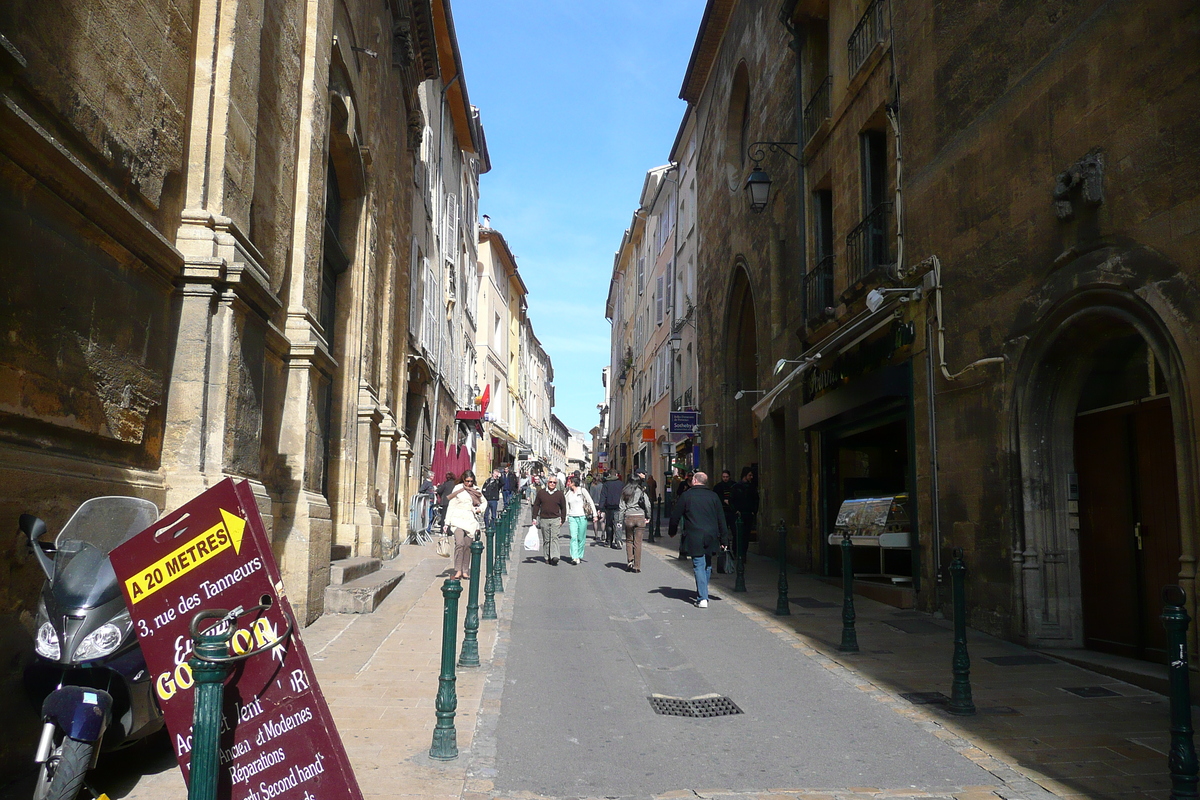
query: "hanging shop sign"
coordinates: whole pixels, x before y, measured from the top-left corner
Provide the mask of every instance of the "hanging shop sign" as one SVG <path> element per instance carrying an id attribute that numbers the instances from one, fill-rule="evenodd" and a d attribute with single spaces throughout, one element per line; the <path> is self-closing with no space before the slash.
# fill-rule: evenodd
<path id="1" fill-rule="evenodd" d="M 699 423 L 699 413 L 694 411 L 670 411 L 669 430 L 670 434 L 693 434 Z"/>
<path id="2" fill-rule="evenodd" d="M 197 612 L 216 609 L 253 611 L 236 619 L 230 645 L 234 655 L 259 651 L 236 666 L 225 688 L 218 787 L 221 800 L 307 800 L 361 800 L 362 796 L 302 642 L 249 483 L 226 479 L 171 513 L 112 552 L 110 557 L 134 625 L 185 782 L 190 775 L 194 691 L 190 664 L 193 644 L 189 626 Z"/>
<path id="3" fill-rule="evenodd" d="M 648 442 L 653 443 L 656 439 L 656 433 L 654 427 L 645 427 L 641 429 L 641 441 L 644 443 Z"/>

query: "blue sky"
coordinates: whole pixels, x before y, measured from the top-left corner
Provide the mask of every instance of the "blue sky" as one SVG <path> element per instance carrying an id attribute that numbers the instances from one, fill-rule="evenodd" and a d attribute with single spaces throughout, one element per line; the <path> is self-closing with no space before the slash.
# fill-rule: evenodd
<path id="1" fill-rule="evenodd" d="M 551 357 L 555 371 L 556 413 L 566 425 L 586 432 L 598 422 L 596 405 L 604 399 L 599 373 L 608 360 L 610 327 L 603 314 L 614 253 L 637 205 L 646 170 L 665 163 L 686 106 L 677 96 L 704 6 L 703 0 L 605 0 L 599 3 L 579 3 L 572 0 L 453 0 L 453 11 L 470 101 L 480 109 L 493 167 L 481 180 L 480 213 L 490 215 L 492 227 L 503 233 L 514 252 L 529 293 L 529 312 L 536 334 Z"/>

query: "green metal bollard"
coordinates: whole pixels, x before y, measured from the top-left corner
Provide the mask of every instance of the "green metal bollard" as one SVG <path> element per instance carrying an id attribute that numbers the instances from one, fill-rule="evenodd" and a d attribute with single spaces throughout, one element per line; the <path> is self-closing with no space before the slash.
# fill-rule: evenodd
<path id="1" fill-rule="evenodd" d="M 956 548 L 953 552 L 953 559 L 949 568 L 952 584 L 954 623 L 954 649 L 952 663 L 953 679 L 951 697 L 948 706 L 949 713 L 960 715 L 973 715 L 977 712 L 973 702 L 970 681 L 970 661 L 966 639 L 965 566 L 962 548 Z"/>
<path id="2" fill-rule="evenodd" d="M 457 703 L 456 691 L 455 660 L 458 599 L 463 589 L 459 580 L 447 579 L 443 585 L 442 592 L 444 599 L 443 634 L 441 671 L 435 703 L 437 721 L 429 754 L 431 758 L 439 760 L 451 760 L 458 757 L 458 752 L 454 720 Z"/>
<path id="3" fill-rule="evenodd" d="M 735 519 L 735 548 L 736 574 L 734 592 L 747 592 L 745 580 L 745 565 L 742 553 L 742 540 L 744 535 L 741 514 L 738 512 Z"/>
<path id="4" fill-rule="evenodd" d="M 479 606 L 478 602 L 480 581 L 481 555 L 484 547 L 477 530 L 475 537 L 470 546 L 471 558 L 469 595 L 464 623 L 464 637 L 458 663 L 459 667 L 476 667 L 480 665 L 478 645 L 479 613 Z"/>
<path id="5" fill-rule="evenodd" d="M 787 531 L 785 522 L 781 519 L 777 527 L 777 531 L 779 535 L 779 561 L 780 565 L 779 572 L 777 605 L 775 615 L 790 615 L 790 607 L 788 597 L 789 587 L 786 569 L 787 564 L 786 559 Z"/>
<path id="6" fill-rule="evenodd" d="M 192 742 L 188 796 L 188 800 L 216 800 L 219 769 L 219 737 L 223 719 L 222 713 L 224 682 L 230 670 L 229 664 L 211 662 L 203 659 L 229 657 L 229 644 L 234 628 L 231 622 L 219 622 L 211 626 L 203 633 L 198 633 L 196 624 L 205 619 L 220 619 L 226 616 L 227 611 L 214 609 L 198 613 L 193 619 L 191 625 L 195 654 L 204 658 L 193 657 L 188 662 L 195 684 Z"/>
<path id="7" fill-rule="evenodd" d="M 1169 800 L 1184 800 L 1198 797 L 1197 785 L 1200 766 L 1194 745 L 1190 693 L 1190 682 L 1187 649 L 1187 632 L 1191 619 L 1185 608 L 1186 595 L 1182 587 L 1171 585 L 1162 590 L 1164 608 L 1161 618 L 1166 629 L 1170 692 L 1171 723 L 1170 728 L 1171 739 L 1168 761 L 1172 787 Z"/>
<path id="8" fill-rule="evenodd" d="M 843 570 L 843 608 L 842 617 L 843 625 L 841 642 L 838 649 L 842 652 L 853 653 L 860 652 L 855 628 L 856 616 L 853 594 L 854 573 L 852 559 L 852 545 L 848 531 L 843 534 L 843 540 L 840 544 Z"/>
<path id="9" fill-rule="evenodd" d="M 494 598 L 496 571 L 497 567 L 495 550 L 496 544 L 496 519 L 486 527 L 487 545 L 487 571 L 484 591 L 485 599 L 481 618 L 486 621 L 497 619 L 497 611 Z"/>
<path id="10" fill-rule="evenodd" d="M 506 516 L 502 521 L 498 532 L 500 539 L 500 565 L 497 574 L 496 593 L 503 593 L 502 576 L 507 574 L 507 563 L 510 556 L 510 549 L 511 527 L 513 515 L 512 510 L 520 505 L 518 500 L 518 506 L 511 506 L 506 509 Z"/>

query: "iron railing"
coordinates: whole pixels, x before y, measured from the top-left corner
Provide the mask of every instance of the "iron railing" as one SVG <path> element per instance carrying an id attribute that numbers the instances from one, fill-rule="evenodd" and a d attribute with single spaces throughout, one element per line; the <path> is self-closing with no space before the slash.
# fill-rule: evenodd
<path id="1" fill-rule="evenodd" d="M 831 113 L 830 102 L 832 77 L 830 76 L 823 80 L 806 106 L 803 113 L 804 143 L 810 141 L 823 122 L 829 118 Z"/>
<path id="2" fill-rule="evenodd" d="M 690 387 L 684 392 L 683 402 L 685 408 L 694 406 L 694 391 L 692 387 Z"/>
<path id="3" fill-rule="evenodd" d="M 812 270 L 804 276 L 803 287 L 805 318 L 806 324 L 811 325 L 825 318 L 834 304 L 834 255 L 830 254 L 820 259 Z"/>
<path id="4" fill-rule="evenodd" d="M 892 210 L 892 203 L 881 203 L 869 212 L 865 217 L 847 236 L 847 285 L 853 285 L 874 270 L 889 262 L 889 222 Z"/>
<path id="5" fill-rule="evenodd" d="M 887 0 L 873 0 L 866 10 L 848 41 L 849 75 L 853 78 L 878 43 L 884 40 L 887 29 L 888 18 L 887 11 Z"/>

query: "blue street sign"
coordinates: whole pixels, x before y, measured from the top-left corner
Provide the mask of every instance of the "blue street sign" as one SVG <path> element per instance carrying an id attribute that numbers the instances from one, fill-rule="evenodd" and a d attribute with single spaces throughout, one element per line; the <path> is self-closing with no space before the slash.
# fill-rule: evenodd
<path id="1" fill-rule="evenodd" d="M 669 432 L 672 434 L 693 434 L 698 424 L 699 412 L 691 411 L 682 411 L 678 412 L 670 411 Z"/>

